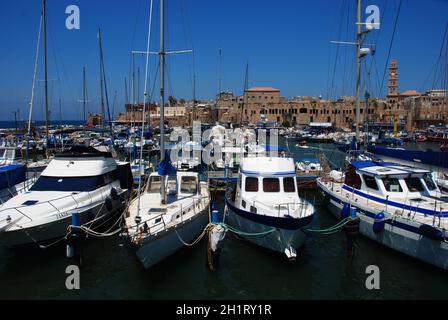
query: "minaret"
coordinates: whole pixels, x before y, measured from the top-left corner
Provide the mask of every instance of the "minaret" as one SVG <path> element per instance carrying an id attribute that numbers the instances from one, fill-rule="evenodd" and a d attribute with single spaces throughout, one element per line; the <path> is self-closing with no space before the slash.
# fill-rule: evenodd
<path id="1" fill-rule="evenodd" d="M 392 109 L 396 108 L 398 104 L 398 70 L 397 61 L 394 59 L 392 59 L 389 68 L 389 74 L 388 89 L 387 100 L 388 106 L 391 110 Z"/>

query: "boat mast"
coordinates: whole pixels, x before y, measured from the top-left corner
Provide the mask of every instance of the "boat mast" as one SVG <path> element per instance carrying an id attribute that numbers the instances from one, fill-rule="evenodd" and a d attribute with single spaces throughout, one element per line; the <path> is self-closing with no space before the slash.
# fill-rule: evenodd
<path id="1" fill-rule="evenodd" d="M 36 54 L 36 58 L 34 68 L 33 80 L 32 87 L 32 92 L 31 96 L 29 113 L 28 122 L 27 134 L 29 138 L 31 131 L 32 112 L 33 110 L 35 91 L 35 85 L 36 81 L 37 69 L 39 53 L 40 39 L 41 35 L 43 14 L 41 14 L 39 25 L 38 39 L 37 43 Z"/>
<path id="2" fill-rule="evenodd" d="M 102 54 L 101 34 L 101 30 L 102 29 L 98 28 L 98 41 L 99 47 L 100 67 L 100 98 L 101 124 L 101 128 L 104 129 L 104 101 L 103 82 L 103 73 Z"/>
<path id="3" fill-rule="evenodd" d="M 357 0 L 357 17 L 356 30 L 357 38 L 356 45 L 357 49 L 356 53 L 357 69 L 356 94 L 356 118 L 355 122 L 356 134 L 356 138 L 359 142 L 359 132 L 360 110 L 360 88 L 361 66 L 361 58 L 360 54 L 361 44 L 361 35 L 362 37 L 361 28 L 361 0 Z"/>
<path id="4" fill-rule="evenodd" d="M 165 75 L 165 62 L 164 39 L 164 0 L 160 0 L 160 49 L 159 53 L 160 71 L 160 161 L 162 162 L 165 158 L 164 133 L 164 115 L 165 91 L 164 87 Z M 161 176 L 161 200 L 162 204 L 166 204 L 165 176 Z"/>
<path id="5" fill-rule="evenodd" d="M 84 124 L 86 124 L 86 76 L 85 67 L 83 67 L 83 110 Z"/>
<path id="6" fill-rule="evenodd" d="M 142 119 L 141 142 L 140 149 L 139 174 L 140 176 L 138 188 L 138 202 L 137 217 L 140 213 L 140 195 L 142 184 L 141 172 L 143 160 L 144 130 L 146 110 L 146 106 L 148 95 L 147 96 L 148 80 L 148 72 L 149 58 L 149 54 L 146 54 L 145 72 L 144 85 L 144 95 L 143 102 Z M 149 52 L 150 41 L 151 37 L 152 14 L 153 4 L 153 0 L 151 0 L 150 5 L 150 14 L 148 28 L 147 48 L 147 52 Z"/>
<path id="7" fill-rule="evenodd" d="M 49 118 L 48 109 L 48 88 L 47 67 L 47 43 L 46 22 L 46 0 L 43 0 L 43 18 L 44 40 L 44 80 L 45 102 L 45 122 L 46 130 L 47 146 L 48 146 L 49 131 L 48 116 Z"/>

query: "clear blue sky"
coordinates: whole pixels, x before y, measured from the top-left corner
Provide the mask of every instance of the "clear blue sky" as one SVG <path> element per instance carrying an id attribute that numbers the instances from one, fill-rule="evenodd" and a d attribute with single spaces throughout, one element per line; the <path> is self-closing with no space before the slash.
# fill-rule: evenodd
<path id="1" fill-rule="evenodd" d="M 282 96 L 315 95 L 332 98 L 345 94 L 354 94 L 354 47 L 330 44 L 330 40 L 354 41 L 354 0 L 277 0 L 166 0 L 166 50 L 194 49 L 195 54 L 181 54 L 168 57 L 167 95 L 192 99 L 193 69 L 197 79 L 197 98 L 212 99 L 218 90 L 219 65 L 218 49 L 222 47 L 222 89 L 242 94 L 245 66 L 249 60 L 249 86 L 271 86 L 281 89 Z M 149 12 L 149 0 L 47 0 L 48 22 L 48 67 L 50 107 L 53 119 L 59 119 L 58 99 L 62 100 L 63 119 L 82 119 L 82 104 L 76 101 L 81 98 L 82 67 L 86 66 L 90 110 L 98 111 L 99 89 L 99 71 L 97 37 L 97 28 L 101 26 L 109 99 L 111 109 L 116 91 L 115 114 L 123 110 L 125 101 L 124 78 L 130 83 L 130 50 L 145 50 Z M 0 2 L 0 116 L 3 121 L 15 119 L 11 111 L 21 109 L 21 118 L 27 118 L 31 90 L 41 4 L 39 0 L 17 0 Z M 403 0 L 390 58 L 397 58 L 399 67 L 399 91 L 414 89 L 420 91 L 431 89 L 433 81 L 432 69 L 438 58 L 445 26 L 448 22 L 448 0 Z M 387 74 L 380 93 L 381 82 L 398 7 L 399 0 L 362 0 L 364 10 L 367 5 L 377 4 L 381 11 L 381 29 L 372 31 L 365 42 L 377 44 L 374 62 L 370 56 L 366 62 L 371 71 L 369 88 L 374 96 L 384 96 L 387 88 Z M 79 5 L 81 24 L 80 30 L 66 30 L 65 25 L 65 8 L 71 4 Z M 43 119 L 43 81 L 37 82 L 34 119 Z M 154 1 L 153 28 L 151 50 L 158 51 L 158 1 Z M 150 58 L 149 82 L 152 89 L 156 70 L 157 56 Z M 144 58 L 136 57 L 136 65 L 141 67 L 140 97 L 143 91 Z M 38 79 L 43 79 L 43 54 L 40 50 Z M 157 83 L 154 92 L 156 101 L 158 89 Z"/>

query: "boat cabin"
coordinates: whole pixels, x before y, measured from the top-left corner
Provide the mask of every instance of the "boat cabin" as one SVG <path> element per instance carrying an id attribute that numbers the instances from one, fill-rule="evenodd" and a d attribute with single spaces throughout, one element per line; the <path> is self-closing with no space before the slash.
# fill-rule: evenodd
<path id="1" fill-rule="evenodd" d="M 392 163 L 368 161 L 352 161 L 347 169 L 344 182 L 346 186 L 372 194 L 387 198 L 391 197 L 396 198 L 421 198 L 422 196 L 433 197 L 441 194 L 435 182 L 430 171 L 422 169 L 409 167 Z"/>
<path id="2" fill-rule="evenodd" d="M 167 193 L 167 202 L 168 204 L 176 199 L 189 197 L 198 195 L 200 193 L 199 182 L 199 178 L 198 174 L 194 172 L 182 171 L 178 171 L 176 175 L 172 175 L 166 176 L 165 182 L 165 186 Z M 155 197 L 160 197 L 160 193 L 162 184 L 162 177 L 156 172 L 150 173 L 149 179 L 146 190 L 147 193 L 152 195 Z"/>
<path id="3" fill-rule="evenodd" d="M 283 207 L 288 211 L 293 208 L 289 205 L 297 205 L 301 202 L 299 197 L 298 192 L 294 162 L 293 158 L 267 157 L 260 157 L 256 158 L 243 158 L 239 172 L 238 181 L 233 199 L 235 206 L 242 210 L 249 211 L 252 213 L 271 214 L 279 214 Z"/>

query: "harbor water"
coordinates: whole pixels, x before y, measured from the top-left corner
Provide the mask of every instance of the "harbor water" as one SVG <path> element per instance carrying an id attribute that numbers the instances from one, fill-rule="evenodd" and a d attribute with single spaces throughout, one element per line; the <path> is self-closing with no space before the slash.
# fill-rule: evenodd
<path id="1" fill-rule="evenodd" d="M 345 233 L 341 232 L 327 237 L 309 236 L 294 262 L 288 262 L 285 256 L 262 249 L 250 243 L 228 235 L 220 259 L 219 269 L 215 272 L 209 272 L 206 262 L 206 241 L 201 241 L 197 246 L 185 248 L 149 270 L 143 269 L 126 237 L 122 236 L 91 240 L 83 245 L 82 254 L 85 262 L 80 272 L 80 290 L 67 290 L 65 284 L 67 275 L 65 271 L 70 262 L 65 256 L 65 246 L 61 245 L 44 250 L 36 248 L 8 249 L 0 248 L 0 299 L 216 299 L 447 299 L 446 286 L 448 279 L 446 272 L 384 247 L 362 236 L 358 238 L 353 259 L 347 257 Z M 338 222 L 321 202 L 320 196 L 315 190 L 300 193 L 316 203 L 317 215 L 312 225 L 312 229 L 328 227 Z M 309 148 L 298 148 L 290 143 L 289 147 L 296 159 L 315 156 L 315 152 L 322 150 L 335 163 L 341 163 L 342 155 L 335 150 L 332 144 L 309 145 Z M 368 290 L 365 285 L 368 275 L 365 269 L 370 265 L 377 265 L 380 271 L 380 290 Z M 212 200 L 223 210 L 223 194 L 217 194 Z"/>

